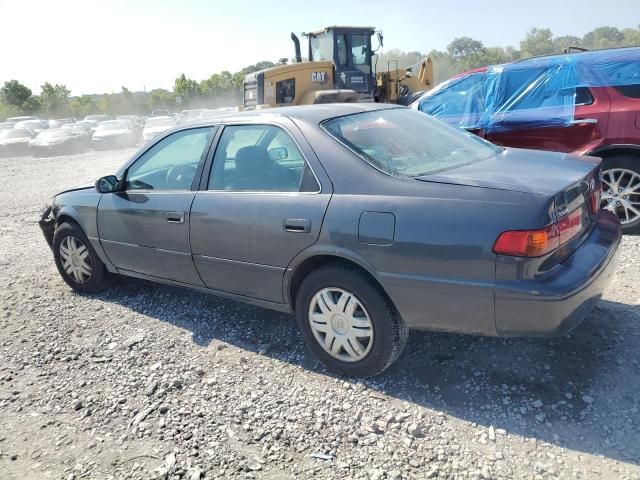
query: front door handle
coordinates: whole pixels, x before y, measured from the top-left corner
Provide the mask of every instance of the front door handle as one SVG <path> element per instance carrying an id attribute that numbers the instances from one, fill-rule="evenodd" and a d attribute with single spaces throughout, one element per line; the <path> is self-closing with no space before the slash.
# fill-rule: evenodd
<path id="1" fill-rule="evenodd" d="M 299 233 L 309 233 L 311 230 L 311 222 L 309 219 L 305 219 L 285 218 L 283 224 L 284 230 L 288 232 Z"/>
<path id="2" fill-rule="evenodd" d="M 185 219 L 185 212 L 167 212 L 166 217 L 167 222 L 170 223 L 184 223 Z"/>

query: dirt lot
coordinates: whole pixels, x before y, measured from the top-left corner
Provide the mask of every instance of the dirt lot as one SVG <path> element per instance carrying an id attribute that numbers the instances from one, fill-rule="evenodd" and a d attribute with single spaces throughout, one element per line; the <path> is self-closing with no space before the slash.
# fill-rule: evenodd
<path id="1" fill-rule="evenodd" d="M 553 478 L 640 479 L 640 237 L 624 238 L 620 269 L 598 307 L 572 335 L 558 339 L 497 339 L 414 332 L 402 358 L 380 377 L 365 381 L 337 377 L 325 371 L 303 348 L 296 327 L 288 316 L 184 290 L 128 279 L 117 279 L 110 290 L 97 296 L 76 295 L 61 281 L 36 222 L 39 209 L 57 191 L 113 172 L 132 151 L 117 151 L 38 159 L 28 157 L 0 160 L 0 479 L 293 478 L 405 479 L 410 478 L 542 479 Z"/>

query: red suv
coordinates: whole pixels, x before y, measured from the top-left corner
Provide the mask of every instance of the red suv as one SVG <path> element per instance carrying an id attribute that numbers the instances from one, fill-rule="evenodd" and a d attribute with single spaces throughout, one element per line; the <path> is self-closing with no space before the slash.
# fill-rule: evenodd
<path id="1" fill-rule="evenodd" d="M 415 102 L 412 107 L 434 116 L 446 122 L 466 129 L 496 144 L 512 147 L 549 150 L 597 156 L 603 159 L 603 184 L 602 207 L 615 212 L 618 216 L 626 233 L 640 233 L 640 73 L 640 48 L 624 48 L 553 56 L 527 60 L 497 67 L 483 68 L 463 73 L 439 85 Z M 511 71 L 510 77 L 500 78 L 507 71 Z"/>

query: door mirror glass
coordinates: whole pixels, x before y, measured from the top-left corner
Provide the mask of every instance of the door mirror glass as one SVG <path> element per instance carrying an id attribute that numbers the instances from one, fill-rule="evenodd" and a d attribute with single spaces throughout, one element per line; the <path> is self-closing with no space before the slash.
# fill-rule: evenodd
<path id="1" fill-rule="evenodd" d="M 96 182 L 95 185 L 96 190 L 100 193 L 110 193 L 118 191 L 120 186 L 118 178 L 114 175 L 110 175 L 99 178 Z"/>
<path id="2" fill-rule="evenodd" d="M 268 151 L 270 159 L 274 161 L 281 160 L 288 158 L 288 151 L 286 147 L 275 147 L 277 148 L 273 148 Z"/>

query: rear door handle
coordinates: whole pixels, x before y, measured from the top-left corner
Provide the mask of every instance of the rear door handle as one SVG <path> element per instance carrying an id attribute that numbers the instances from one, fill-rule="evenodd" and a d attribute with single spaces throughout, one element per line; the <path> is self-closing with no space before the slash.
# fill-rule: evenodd
<path id="1" fill-rule="evenodd" d="M 285 218 L 283 224 L 284 230 L 288 232 L 301 233 L 309 233 L 311 230 L 311 221 L 308 219 L 303 219 Z"/>
<path id="2" fill-rule="evenodd" d="M 575 119 L 569 122 L 569 125 L 573 125 L 592 124 L 597 124 L 598 120 L 594 118 L 586 118 L 584 119 Z"/>
<path id="3" fill-rule="evenodd" d="M 166 217 L 167 222 L 170 223 L 184 223 L 185 219 L 185 212 L 167 212 Z"/>

